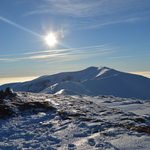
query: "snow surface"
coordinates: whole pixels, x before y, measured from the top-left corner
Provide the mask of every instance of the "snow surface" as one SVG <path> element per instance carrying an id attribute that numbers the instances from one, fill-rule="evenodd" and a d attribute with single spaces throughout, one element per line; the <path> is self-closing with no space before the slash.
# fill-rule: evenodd
<path id="1" fill-rule="evenodd" d="M 3 99 L 3 103 L 9 104 L 12 110 L 14 110 L 17 115 L 13 117 L 2 119 L 0 119 L 0 149 L 5 150 L 14 150 L 12 149 L 21 150 L 44 150 L 42 149 L 49 150 L 149 150 L 150 136 L 150 100 L 143 100 L 132 98 L 124 98 L 111 96 L 101 95 L 97 96 L 75 95 L 48 94 L 38 93 L 16 92 L 16 96 L 12 98 L 8 96 Z M 43 109 L 30 110 L 26 110 L 21 114 L 17 108 L 21 103 L 25 103 L 29 102 L 47 102 L 48 104 L 57 109 L 46 111 Z M 143 130 L 141 129 L 149 129 L 149 130 Z M 17 104 L 15 107 L 15 102 Z"/>
<path id="2" fill-rule="evenodd" d="M 13 83 L 7 84 L 0 86 L 0 90 L 4 90 L 8 87 L 12 88 L 15 91 L 22 91 L 38 93 L 52 94 L 56 94 L 77 95 L 81 94 L 98 96 L 99 95 L 113 95 L 117 97 L 131 98 L 134 97 L 136 98 L 145 100 L 150 99 L 150 79 L 146 77 L 138 75 L 121 72 L 116 70 L 105 67 L 97 68 L 99 67 L 90 67 L 88 68 L 80 71 L 70 72 L 64 72 L 56 74 L 42 76 L 38 78 L 31 81 L 19 83 Z"/>

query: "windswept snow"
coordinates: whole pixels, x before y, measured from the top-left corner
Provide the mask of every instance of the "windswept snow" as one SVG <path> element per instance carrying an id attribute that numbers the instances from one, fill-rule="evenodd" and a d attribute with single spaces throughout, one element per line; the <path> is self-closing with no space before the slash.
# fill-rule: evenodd
<path id="1" fill-rule="evenodd" d="M 81 94 L 98 96 L 99 95 L 113 95 L 119 97 L 129 98 L 133 97 L 146 100 L 150 98 L 150 79 L 143 76 L 132 74 L 122 72 L 112 69 L 105 67 L 90 67 L 88 68 L 80 71 L 72 72 L 64 72 L 56 74 L 42 76 L 34 80 L 26 82 L 20 83 L 15 83 L 7 84 L 0 86 L 0 90 L 4 90 L 8 87 L 12 88 L 15 91 L 22 91 L 38 93 L 52 94 L 56 94 L 77 95 Z"/>
<path id="2" fill-rule="evenodd" d="M 8 95 L 0 99 L 0 106 L 8 106 L 7 108 L 12 110 L 16 115 L 8 116 L 8 118 L 0 119 L 0 149 L 5 150 L 10 150 L 14 149 L 19 150 L 36 150 L 74 150 L 148 150 L 150 141 L 150 100 L 144 101 L 145 100 L 118 97 L 102 95 L 97 96 L 75 95 L 58 95 L 38 93 L 17 92 L 12 95 Z M 45 110 L 42 104 L 45 104 L 46 101 Z M 30 110 L 27 106 L 30 106 Z M 54 108 L 52 109 L 46 109 L 48 108 Z"/>

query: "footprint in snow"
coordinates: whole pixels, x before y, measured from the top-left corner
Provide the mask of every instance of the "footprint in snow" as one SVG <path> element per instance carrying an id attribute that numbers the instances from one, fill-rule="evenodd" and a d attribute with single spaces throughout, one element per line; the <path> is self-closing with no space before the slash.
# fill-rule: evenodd
<path id="1" fill-rule="evenodd" d="M 88 143 L 90 146 L 94 146 L 96 144 L 94 139 L 93 138 L 89 138 L 91 139 L 88 139 Z"/>
<path id="2" fill-rule="evenodd" d="M 87 133 L 85 132 L 83 133 L 78 133 L 74 134 L 74 137 L 87 137 Z"/>
<path id="3" fill-rule="evenodd" d="M 104 149 L 115 150 L 119 150 L 112 145 L 113 144 L 106 142 L 102 141 L 95 145 L 95 148 Z"/>
<path id="4" fill-rule="evenodd" d="M 75 150 L 76 148 L 77 147 L 73 144 L 68 144 L 68 150 Z"/>
<path id="5" fill-rule="evenodd" d="M 61 141 L 61 140 L 51 136 L 48 136 L 47 140 L 48 139 L 50 141 L 54 142 L 54 144 L 62 142 Z"/>

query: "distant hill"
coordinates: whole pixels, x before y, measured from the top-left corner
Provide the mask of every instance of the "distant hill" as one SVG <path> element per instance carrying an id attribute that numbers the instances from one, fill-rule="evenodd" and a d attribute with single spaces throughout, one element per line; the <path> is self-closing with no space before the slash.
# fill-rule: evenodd
<path id="1" fill-rule="evenodd" d="M 122 72 L 112 69 L 105 67 L 90 67 L 88 68 L 80 71 L 70 72 L 65 72 L 49 75 L 42 76 L 34 80 L 20 83 L 15 83 L 5 84 L 1 86 L 0 85 L 0 90 L 4 90 L 8 87 L 12 88 L 15 91 L 22 91 L 38 93 L 53 94 L 79 95 L 81 94 L 92 95 L 96 96 L 99 95 L 113 95 L 113 96 L 129 98 L 134 97 L 140 99 L 150 99 L 150 79 L 146 77 L 138 75 Z"/>

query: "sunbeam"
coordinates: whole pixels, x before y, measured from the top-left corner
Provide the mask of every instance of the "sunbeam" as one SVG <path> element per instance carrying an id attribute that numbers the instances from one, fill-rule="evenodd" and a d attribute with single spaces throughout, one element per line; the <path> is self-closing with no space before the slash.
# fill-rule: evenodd
<path id="1" fill-rule="evenodd" d="M 34 32 L 26 28 L 24 28 L 24 27 L 17 24 L 1 16 L 0 15 L 0 20 L 1 20 L 10 24 L 23 30 L 33 34 L 39 37 L 44 37 L 42 36 L 41 35 Z"/>

